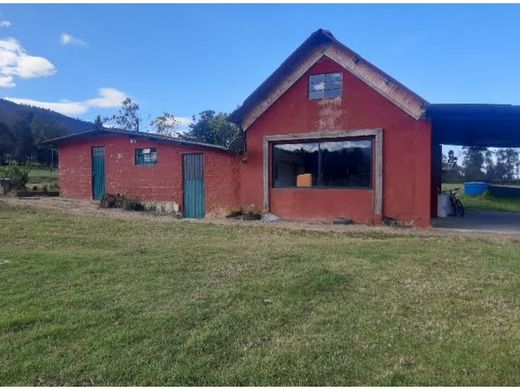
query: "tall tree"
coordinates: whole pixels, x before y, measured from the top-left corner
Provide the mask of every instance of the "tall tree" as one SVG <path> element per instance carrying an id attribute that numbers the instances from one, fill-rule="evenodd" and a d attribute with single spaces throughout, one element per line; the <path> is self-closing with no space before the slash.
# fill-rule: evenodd
<path id="1" fill-rule="evenodd" d="M 233 139 L 239 135 L 240 131 L 239 127 L 230 121 L 227 114 L 221 112 L 217 114 L 214 110 L 207 110 L 199 113 L 198 117 L 193 116 L 193 123 L 189 125 L 189 131 L 184 135 L 186 137 L 207 143 L 225 146 L 228 146 Z"/>
<path id="2" fill-rule="evenodd" d="M 22 120 L 17 122 L 14 126 L 13 131 L 13 135 L 17 138 L 17 143 L 13 155 L 13 159 L 21 163 L 25 163 L 28 159 L 32 159 L 32 158 L 36 151 L 36 147 L 30 125 L 26 120 Z"/>
<path id="3" fill-rule="evenodd" d="M 135 131 L 140 131 L 140 127 L 141 119 L 139 115 L 139 106 L 136 102 L 135 104 L 130 98 L 126 98 L 122 101 L 122 105 L 117 114 L 116 114 L 111 117 L 106 117 L 104 122 L 114 122 L 121 129 Z"/>
<path id="4" fill-rule="evenodd" d="M 487 149 L 482 147 L 470 146 L 472 147 L 463 147 L 463 157 L 464 175 L 466 180 L 482 180 L 484 177 L 484 173 L 482 170 L 485 158 L 485 153 Z"/>
<path id="5" fill-rule="evenodd" d="M 453 150 L 449 150 L 447 156 L 443 154 L 442 157 L 442 161 L 441 170 L 442 180 L 448 182 L 460 182 L 462 179 L 462 170 L 458 163 L 458 158 Z"/>
<path id="6" fill-rule="evenodd" d="M 36 161 L 46 164 L 50 164 L 53 158 L 51 146 L 46 145 L 42 145 L 41 142 L 50 139 L 61 137 L 67 134 L 67 129 L 61 124 L 53 120 L 45 120 L 40 117 L 35 116 L 32 120 L 30 124 L 31 129 L 35 146 L 34 156 L 36 157 Z"/>
<path id="7" fill-rule="evenodd" d="M 17 140 L 7 125 L 3 123 L 0 123 L 0 164 L 7 163 L 9 162 L 12 153 L 15 148 Z"/>
<path id="8" fill-rule="evenodd" d="M 496 165 L 493 157 L 494 153 L 494 152 L 488 149 L 484 153 L 484 163 L 486 174 L 485 172 L 485 177 L 487 181 L 491 181 L 495 180 L 496 172 Z"/>
<path id="9" fill-rule="evenodd" d="M 179 124 L 178 120 L 175 119 L 174 115 L 166 112 L 164 112 L 163 115 L 159 116 L 153 120 L 150 124 L 154 129 L 154 131 L 158 134 L 173 137 L 180 135 L 177 130 Z"/>
<path id="10" fill-rule="evenodd" d="M 515 175 L 516 170 L 519 157 L 518 151 L 512 148 L 502 148 L 497 150 L 496 155 L 496 161 L 497 179 L 501 180 L 512 181 Z"/>
<path id="11" fill-rule="evenodd" d="M 94 127 L 97 129 L 102 129 L 103 127 L 104 121 L 100 115 L 97 115 L 94 121 Z"/>

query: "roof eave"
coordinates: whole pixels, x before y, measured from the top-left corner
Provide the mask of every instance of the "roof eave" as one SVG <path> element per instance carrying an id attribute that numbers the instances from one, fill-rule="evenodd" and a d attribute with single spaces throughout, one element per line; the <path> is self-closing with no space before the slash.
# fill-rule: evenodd
<path id="1" fill-rule="evenodd" d="M 41 144 L 57 145 L 77 138 L 88 136 L 95 136 L 109 134 L 147 138 L 156 141 L 162 141 L 168 143 L 190 146 L 204 147 L 221 151 L 229 152 L 228 148 L 220 145 L 216 145 L 193 141 L 178 139 L 171 137 L 150 133 L 108 128 L 104 128 L 102 129 L 95 129 L 95 130 L 77 133 L 41 142 Z"/>

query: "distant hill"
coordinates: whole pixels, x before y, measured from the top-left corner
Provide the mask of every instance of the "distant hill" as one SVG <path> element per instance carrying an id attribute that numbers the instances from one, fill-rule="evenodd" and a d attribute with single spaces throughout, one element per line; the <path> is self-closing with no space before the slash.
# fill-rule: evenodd
<path id="1" fill-rule="evenodd" d="M 39 120 L 47 122 L 54 122 L 64 129 L 69 133 L 73 133 L 91 130 L 93 127 L 93 123 L 77 119 L 72 118 L 51 110 L 32 106 L 14 103 L 4 99 L 0 99 L 0 122 L 4 123 L 8 126 L 11 127 L 21 120 L 29 118 L 32 120 Z"/>
<path id="2" fill-rule="evenodd" d="M 71 134 L 90 130 L 94 128 L 93 123 L 72 118 L 48 109 L 14 103 L 0 98 L 0 164 L 13 160 L 24 162 L 29 159 L 35 162 L 48 163 L 50 159 L 50 152 L 49 147 L 40 145 L 41 141 Z"/>

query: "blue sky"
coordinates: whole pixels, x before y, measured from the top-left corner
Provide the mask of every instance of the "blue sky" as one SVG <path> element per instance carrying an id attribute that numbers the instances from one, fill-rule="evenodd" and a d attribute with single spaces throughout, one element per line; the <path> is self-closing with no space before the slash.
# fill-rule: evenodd
<path id="1" fill-rule="evenodd" d="M 0 96 L 48 103 L 72 116 L 92 121 L 97 114 L 106 115 L 113 113 L 120 98 L 128 95 L 140 104 L 143 118 L 154 117 L 165 111 L 186 119 L 205 109 L 230 112 L 238 105 L 309 35 L 318 28 L 328 29 L 342 42 L 431 102 L 440 103 L 474 102 L 520 104 L 520 54 L 518 43 L 520 39 L 520 5 L 179 5 L 58 5 L 0 5 Z M 16 64 L 9 62 L 14 55 Z"/>

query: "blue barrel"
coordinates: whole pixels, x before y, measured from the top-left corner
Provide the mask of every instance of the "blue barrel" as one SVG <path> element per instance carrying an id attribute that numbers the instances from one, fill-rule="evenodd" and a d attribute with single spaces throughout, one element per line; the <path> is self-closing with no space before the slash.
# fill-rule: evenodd
<path id="1" fill-rule="evenodd" d="M 476 196 L 481 195 L 488 189 L 489 185 L 488 183 L 482 182 L 465 182 L 464 185 L 464 193 L 467 195 L 472 196 Z"/>

